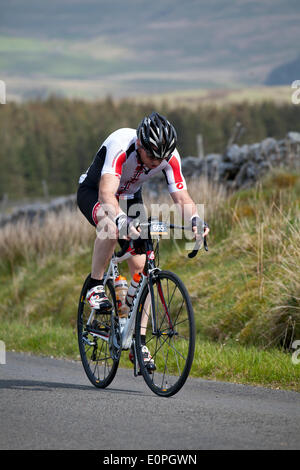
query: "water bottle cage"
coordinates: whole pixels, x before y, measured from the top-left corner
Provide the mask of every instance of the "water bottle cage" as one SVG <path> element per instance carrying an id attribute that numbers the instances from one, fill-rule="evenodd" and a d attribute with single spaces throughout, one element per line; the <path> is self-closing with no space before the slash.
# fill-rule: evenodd
<path id="1" fill-rule="evenodd" d="M 130 316 L 132 312 L 133 306 L 135 303 L 135 301 L 139 292 L 141 284 L 141 282 L 139 282 L 135 290 L 134 294 L 132 298 L 132 302 L 129 306 L 128 303 L 126 302 L 127 306 L 128 305 L 129 309 L 128 317 L 130 317 Z"/>

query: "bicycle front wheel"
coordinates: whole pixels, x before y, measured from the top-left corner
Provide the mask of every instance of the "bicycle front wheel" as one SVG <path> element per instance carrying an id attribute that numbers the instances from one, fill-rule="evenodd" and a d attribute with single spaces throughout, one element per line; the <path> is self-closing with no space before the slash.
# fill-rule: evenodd
<path id="1" fill-rule="evenodd" d="M 82 363 L 87 376 L 92 384 L 98 388 L 104 388 L 108 386 L 114 378 L 118 368 L 119 361 L 119 357 L 114 357 L 112 350 L 109 346 L 109 338 L 111 334 L 111 320 L 115 317 L 114 312 L 116 312 L 116 305 L 115 294 L 112 282 L 109 279 L 106 285 L 106 293 L 114 308 L 113 315 L 109 314 L 102 314 L 98 315 L 94 314 L 86 299 L 86 295 L 88 287 L 88 283 L 90 276 L 88 276 L 83 286 L 80 297 L 78 309 L 77 326 L 79 349 Z M 95 322 L 97 323 L 97 329 L 94 328 Z M 100 330 L 101 336 L 97 335 Z"/>
<path id="2" fill-rule="evenodd" d="M 181 389 L 189 374 L 193 361 L 195 345 L 195 329 L 193 309 L 188 293 L 183 283 L 177 275 L 168 271 L 159 271 L 150 281 L 153 287 L 152 295 L 148 284 L 142 293 L 137 315 L 135 336 L 136 340 L 136 352 L 141 372 L 147 384 L 153 392 L 158 395 L 168 397 L 173 395 Z M 145 357 L 141 336 L 145 336 L 145 343 L 150 353 L 149 358 Z"/>

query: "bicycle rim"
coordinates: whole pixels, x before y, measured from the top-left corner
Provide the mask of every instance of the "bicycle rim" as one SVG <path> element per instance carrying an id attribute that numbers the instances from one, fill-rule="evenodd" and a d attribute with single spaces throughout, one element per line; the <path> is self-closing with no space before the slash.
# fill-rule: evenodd
<path id="1" fill-rule="evenodd" d="M 151 312 L 151 297 L 147 285 L 142 294 L 136 322 L 136 350 L 141 372 L 147 384 L 153 392 L 161 396 L 169 397 L 178 392 L 184 384 L 190 371 L 193 361 L 195 345 L 195 330 L 193 308 L 187 291 L 183 283 L 175 274 L 168 271 L 160 271 L 153 283 L 155 314 L 155 320 Z M 146 343 L 155 365 L 155 370 L 149 371 L 149 364 L 144 359 L 142 353 L 141 334 L 146 334 Z"/>
<path id="2" fill-rule="evenodd" d="M 82 363 L 87 376 L 91 383 L 98 388 L 104 388 L 108 386 L 114 378 L 118 368 L 119 360 L 113 358 L 109 347 L 109 343 L 100 337 L 97 337 L 91 330 L 90 326 L 95 319 L 99 322 L 99 326 L 104 335 L 109 337 L 111 329 L 111 314 L 101 315 L 91 314 L 91 309 L 89 305 L 85 300 L 86 296 L 88 283 L 90 276 L 88 276 L 83 286 L 79 301 L 77 322 L 78 340 L 80 354 Z M 111 282 L 108 281 L 106 287 L 106 294 L 110 299 L 114 308 L 116 312 L 114 290 Z M 87 324 L 89 319 L 89 325 Z"/>

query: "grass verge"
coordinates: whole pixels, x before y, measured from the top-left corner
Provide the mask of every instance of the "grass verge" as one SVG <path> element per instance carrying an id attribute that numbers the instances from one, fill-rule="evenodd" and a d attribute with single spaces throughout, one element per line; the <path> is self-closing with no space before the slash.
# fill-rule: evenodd
<path id="1" fill-rule="evenodd" d="M 230 343 L 223 345 L 211 341 L 198 339 L 196 343 L 195 355 L 190 377 L 195 377 L 213 380 L 267 387 L 275 389 L 284 389 L 300 392 L 300 364 L 293 364 L 291 354 L 277 349 L 263 350 L 253 346 L 245 346 L 238 344 Z M 77 334 L 75 328 L 54 325 L 49 322 L 43 321 L 39 324 L 34 324 L 26 329 L 22 323 L 15 321 L 3 321 L 0 327 L 0 336 L 5 342 L 7 350 L 74 360 L 80 360 L 77 339 Z M 128 358 L 128 352 L 123 351 L 121 358 L 120 367 L 133 368 Z"/>

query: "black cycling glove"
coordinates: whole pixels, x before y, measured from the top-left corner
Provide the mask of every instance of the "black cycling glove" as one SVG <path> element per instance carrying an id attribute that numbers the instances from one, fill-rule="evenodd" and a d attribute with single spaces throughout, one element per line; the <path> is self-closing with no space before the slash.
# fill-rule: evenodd
<path id="1" fill-rule="evenodd" d="M 121 239 L 128 236 L 128 228 L 131 221 L 131 219 L 127 217 L 128 216 L 124 214 L 120 214 L 115 218 L 115 222 L 119 233 L 119 238 L 121 238 Z"/>
<path id="2" fill-rule="evenodd" d="M 115 222 L 119 232 L 119 239 L 126 238 L 129 236 L 133 239 L 135 239 L 139 237 L 139 235 L 131 235 L 130 236 L 129 232 L 130 225 L 136 228 L 138 227 L 140 223 L 138 219 L 136 220 L 133 219 L 124 214 L 120 214 L 115 218 Z"/>
<path id="3" fill-rule="evenodd" d="M 207 228 L 209 228 L 208 224 L 204 221 L 197 215 L 195 216 L 193 216 L 191 220 L 192 224 L 192 227 L 196 227 L 195 226 L 199 229 L 203 230 L 203 231 Z"/>

